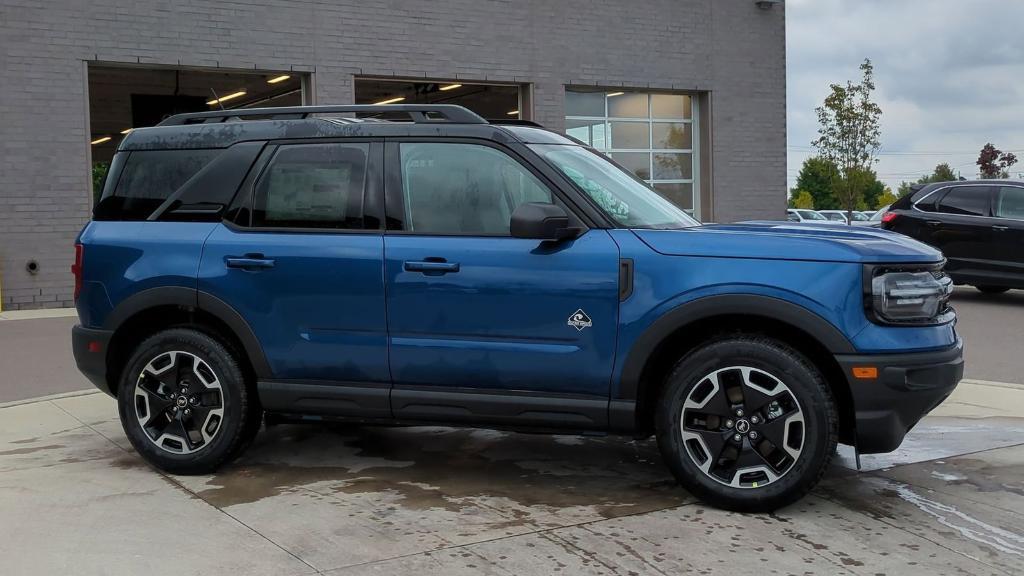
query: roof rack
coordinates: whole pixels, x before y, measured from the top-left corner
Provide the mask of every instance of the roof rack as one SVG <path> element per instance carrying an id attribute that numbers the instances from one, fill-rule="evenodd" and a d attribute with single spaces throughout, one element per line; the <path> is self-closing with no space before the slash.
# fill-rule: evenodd
<path id="1" fill-rule="evenodd" d="M 236 109 L 180 114 L 169 117 L 160 122 L 157 126 L 170 126 L 243 120 L 249 117 L 259 117 L 263 119 L 304 119 L 313 114 L 328 113 L 348 113 L 371 114 L 400 113 L 408 114 L 414 123 L 437 123 L 488 124 L 486 120 L 473 112 L 461 106 L 448 104 L 397 104 L 395 105 L 330 105 Z"/>

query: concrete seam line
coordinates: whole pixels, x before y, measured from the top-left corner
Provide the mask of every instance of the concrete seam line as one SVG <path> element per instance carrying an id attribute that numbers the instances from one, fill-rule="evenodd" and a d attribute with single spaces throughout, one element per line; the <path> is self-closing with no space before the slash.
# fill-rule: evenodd
<path id="1" fill-rule="evenodd" d="M 440 548 L 403 554 L 396 556 L 326 569 L 327 573 L 367 566 L 382 562 L 412 557 L 429 553 L 436 553 L 459 549 L 471 546 L 531 535 L 542 535 L 547 532 L 569 528 L 584 527 L 588 525 L 670 510 L 697 506 L 701 504 L 698 499 L 675 506 L 669 506 L 652 510 L 640 511 L 610 518 L 600 518 L 567 524 L 562 526 L 546 527 L 521 533 L 498 536 L 481 540 L 448 546 Z"/>
<path id="2" fill-rule="evenodd" d="M 983 386 L 1007 388 L 1010 389 L 1024 390 L 1024 384 L 1011 383 L 985 380 L 967 379 L 962 379 L 960 383 L 963 384 L 970 384 Z"/>
<path id="3" fill-rule="evenodd" d="M 0 409 L 29 404 L 49 401 L 101 393 L 100 389 L 88 388 L 80 390 L 43 396 L 13 401 L 4 403 L 0 403 Z"/>

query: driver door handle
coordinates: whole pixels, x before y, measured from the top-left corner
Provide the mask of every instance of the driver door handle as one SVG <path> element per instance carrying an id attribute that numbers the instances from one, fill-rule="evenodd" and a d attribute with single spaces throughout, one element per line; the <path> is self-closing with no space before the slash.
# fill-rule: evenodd
<path id="1" fill-rule="evenodd" d="M 941 226 L 942 222 L 937 220 L 925 220 L 925 225 L 933 228 Z"/>
<path id="2" fill-rule="evenodd" d="M 1007 231 L 1009 228 L 1008 226 L 1000 225 L 993 225 L 992 228 L 994 231 L 1001 232 Z"/>

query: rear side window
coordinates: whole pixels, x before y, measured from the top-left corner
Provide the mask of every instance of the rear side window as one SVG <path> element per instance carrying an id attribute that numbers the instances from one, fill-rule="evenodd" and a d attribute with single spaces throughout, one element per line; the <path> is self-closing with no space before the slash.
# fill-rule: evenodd
<path id="1" fill-rule="evenodd" d="M 369 143 L 327 143 L 322 144 L 303 144 L 282 146 L 276 153 L 256 185 L 253 206 L 252 226 L 257 227 L 365 229 L 364 204 Z"/>
<path id="2" fill-rule="evenodd" d="M 205 166 L 223 150 L 216 149 L 196 150 L 172 150 L 134 151 L 129 153 L 115 186 L 107 185 L 101 198 L 94 211 L 94 220 L 144 220 L 172 194 Z"/>
<path id="3" fill-rule="evenodd" d="M 937 208 L 939 212 L 950 214 L 977 216 L 989 216 L 990 210 L 990 187 L 959 186 L 953 188 L 938 201 Z"/>
<path id="4" fill-rule="evenodd" d="M 1004 218 L 1010 218 L 1024 220 L 1024 188 L 1012 186 L 1001 186 L 999 190 L 997 198 L 995 215 Z"/>

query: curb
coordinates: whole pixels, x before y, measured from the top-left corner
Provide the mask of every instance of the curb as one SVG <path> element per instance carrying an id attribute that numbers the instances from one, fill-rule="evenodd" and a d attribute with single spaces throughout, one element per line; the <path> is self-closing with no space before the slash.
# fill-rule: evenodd
<path id="1" fill-rule="evenodd" d="M 0 409 L 8 408 L 23 405 L 50 401 L 102 393 L 97 389 L 86 389 L 31 398 L 3 403 L 0 403 Z"/>

